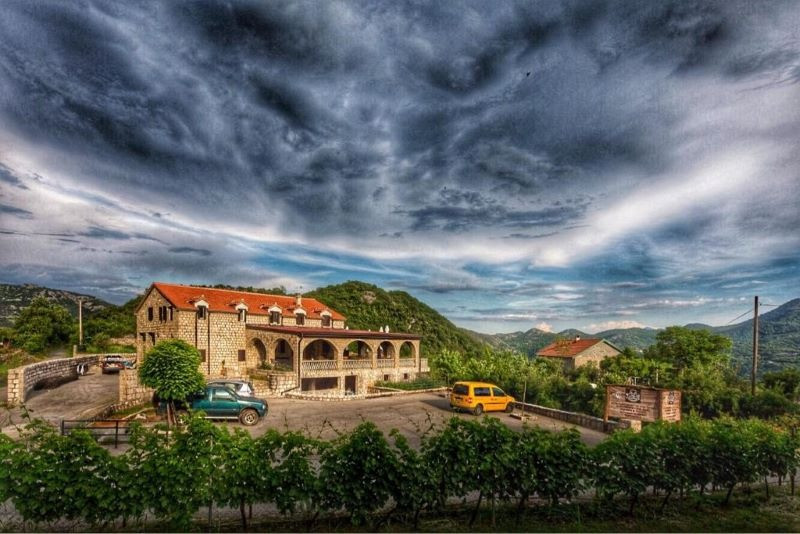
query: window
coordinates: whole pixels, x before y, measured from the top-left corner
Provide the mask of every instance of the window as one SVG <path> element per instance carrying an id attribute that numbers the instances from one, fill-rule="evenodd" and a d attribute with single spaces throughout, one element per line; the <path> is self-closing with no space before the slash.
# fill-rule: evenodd
<path id="1" fill-rule="evenodd" d="M 204 349 L 199 349 L 201 363 L 206 361 L 206 350 Z"/>
<path id="2" fill-rule="evenodd" d="M 408 373 L 404 373 L 403 376 L 403 380 L 407 381 L 408 379 L 409 381 L 409 375 Z"/>
<path id="3" fill-rule="evenodd" d="M 246 361 L 246 352 L 244 349 L 240 349 L 239 351 L 238 349 L 238 360 L 239 362 L 243 362 Z"/>
<path id="4" fill-rule="evenodd" d="M 148 307 L 148 321 L 153 321 L 153 307 Z"/>
<path id="5" fill-rule="evenodd" d="M 204 306 L 199 306 L 197 309 L 197 315 L 198 319 L 205 319 L 207 314 L 207 308 Z"/>
<path id="6" fill-rule="evenodd" d="M 158 309 L 158 319 L 160 322 L 163 321 L 163 307 L 159 306 Z"/>
<path id="7" fill-rule="evenodd" d="M 504 392 L 499 388 L 493 387 L 492 390 L 493 396 L 498 397 L 502 397 L 506 396 Z"/>
<path id="8" fill-rule="evenodd" d="M 281 313 L 278 311 L 274 311 L 270 312 L 270 323 L 273 324 L 280 324 L 281 322 Z"/>
<path id="9" fill-rule="evenodd" d="M 330 327 L 331 325 L 331 317 L 328 315 L 323 315 L 322 318 L 322 326 L 325 327 Z"/>
<path id="10" fill-rule="evenodd" d="M 171 305 L 169 308 L 169 320 L 172 321 L 173 319 L 173 313 L 174 309 Z"/>
<path id="11" fill-rule="evenodd" d="M 149 335 L 151 343 L 154 344 L 156 343 L 156 334 L 152 332 L 150 332 Z"/>
<path id="12" fill-rule="evenodd" d="M 386 374 L 383 375 L 383 380 L 384 382 L 388 382 L 390 379 L 390 375 Z"/>
<path id="13" fill-rule="evenodd" d="M 224 389 L 215 389 L 213 396 L 215 400 L 233 400 L 233 396 L 228 390 Z"/>
<path id="14" fill-rule="evenodd" d="M 465 384 L 455 384 L 452 389 L 452 393 L 459 395 L 468 395 L 468 386 Z"/>
<path id="15" fill-rule="evenodd" d="M 299 325 L 304 325 L 305 315 L 306 314 L 302 314 L 298 313 L 297 315 L 296 313 L 296 324 Z"/>
<path id="16" fill-rule="evenodd" d="M 477 397 L 490 397 L 491 395 L 490 388 L 488 387 L 475 387 L 474 390 L 474 395 Z"/>
<path id="17" fill-rule="evenodd" d="M 247 312 L 247 310 L 245 309 L 240 309 L 238 313 L 239 314 L 238 317 L 239 322 L 246 322 Z"/>

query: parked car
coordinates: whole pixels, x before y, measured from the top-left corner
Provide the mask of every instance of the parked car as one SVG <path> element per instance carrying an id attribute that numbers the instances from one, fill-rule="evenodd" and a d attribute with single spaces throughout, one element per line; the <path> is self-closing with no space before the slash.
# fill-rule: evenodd
<path id="1" fill-rule="evenodd" d="M 223 384 L 216 384 L 208 383 L 204 391 L 194 394 L 184 402 L 176 402 L 176 408 L 183 409 L 189 407 L 194 411 L 203 411 L 207 419 L 216 419 L 239 420 L 243 425 L 250 426 L 257 424 L 261 417 L 265 417 L 268 412 L 268 405 L 266 400 L 237 394 L 233 389 Z M 158 400 L 158 412 L 163 414 L 166 410 L 166 401 Z"/>
<path id="2" fill-rule="evenodd" d="M 215 379 L 207 382 L 208 385 L 224 385 L 234 390 L 239 396 L 253 396 L 255 390 L 251 382 L 237 379 Z"/>
<path id="3" fill-rule="evenodd" d="M 135 365 L 129 360 L 119 356 L 106 356 L 101 363 L 101 370 L 103 374 L 117 373 L 126 368 L 131 368 Z"/>
<path id="4" fill-rule="evenodd" d="M 507 394 L 497 386 L 492 383 L 464 381 L 455 383 L 450 394 L 450 405 L 452 409 L 457 411 L 462 410 L 469 411 L 476 415 L 480 415 L 485 411 L 504 411 L 510 413 L 513 409 L 515 399 Z"/>

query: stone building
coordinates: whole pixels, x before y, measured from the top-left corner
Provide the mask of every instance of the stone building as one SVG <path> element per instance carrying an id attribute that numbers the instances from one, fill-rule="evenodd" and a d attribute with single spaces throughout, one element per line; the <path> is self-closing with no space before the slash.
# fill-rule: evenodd
<path id="1" fill-rule="evenodd" d="M 344 316 L 314 299 L 160 283 L 153 283 L 136 310 L 138 360 L 159 341 L 171 338 L 181 339 L 198 349 L 201 356 L 201 369 L 208 378 L 244 378 L 258 376 L 269 382 L 269 393 L 280 394 L 290 391 L 321 391 L 362 394 L 377 380 L 399 381 L 412 379 L 427 371 L 427 361 L 419 356 L 420 336 L 413 334 L 352 330 L 346 327 Z"/>
<path id="2" fill-rule="evenodd" d="M 618 356 L 622 351 L 604 339 L 590 338 L 582 339 L 579 335 L 573 339 L 558 340 L 543 348 L 536 353 L 537 357 L 552 359 L 561 362 L 566 370 L 571 370 L 591 362 L 599 363 L 606 358 Z"/>

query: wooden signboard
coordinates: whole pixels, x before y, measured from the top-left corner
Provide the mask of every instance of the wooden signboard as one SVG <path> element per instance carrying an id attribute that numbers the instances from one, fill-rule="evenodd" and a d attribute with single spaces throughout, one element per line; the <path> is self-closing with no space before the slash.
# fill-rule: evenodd
<path id="1" fill-rule="evenodd" d="M 677 390 L 669 390 L 637 386 L 619 385 L 608 385 L 606 391 L 605 421 L 610 417 L 651 422 L 656 420 L 679 421 L 681 417 L 681 392 Z"/>

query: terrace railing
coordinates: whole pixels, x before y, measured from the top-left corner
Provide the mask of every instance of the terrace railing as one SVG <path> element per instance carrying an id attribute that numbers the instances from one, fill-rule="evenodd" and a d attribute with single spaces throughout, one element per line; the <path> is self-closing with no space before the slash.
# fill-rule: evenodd
<path id="1" fill-rule="evenodd" d="M 343 360 L 343 369 L 367 369 L 372 368 L 372 364 L 371 359 L 353 359 L 349 360 Z"/>
<path id="2" fill-rule="evenodd" d="M 333 359 L 329 360 L 310 360 L 302 361 L 302 369 L 311 371 L 320 370 L 337 370 L 337 360 Z"/>
<path id="3" fill-rule="evenodd" d="M 399 367 L 406 368 L 406 367 L 410 367 L 411 368 L 416 367 L 416 362 L 414 358 L 401 358 L 399 361 Z"/>
<path id="4" fill-rule="evenodd" d="M 380 368 L 393 368 L 394 366 L 395 361 L 392 357 L 388 359 L 378 359 L 377 362 L 377 367 Z"/>

